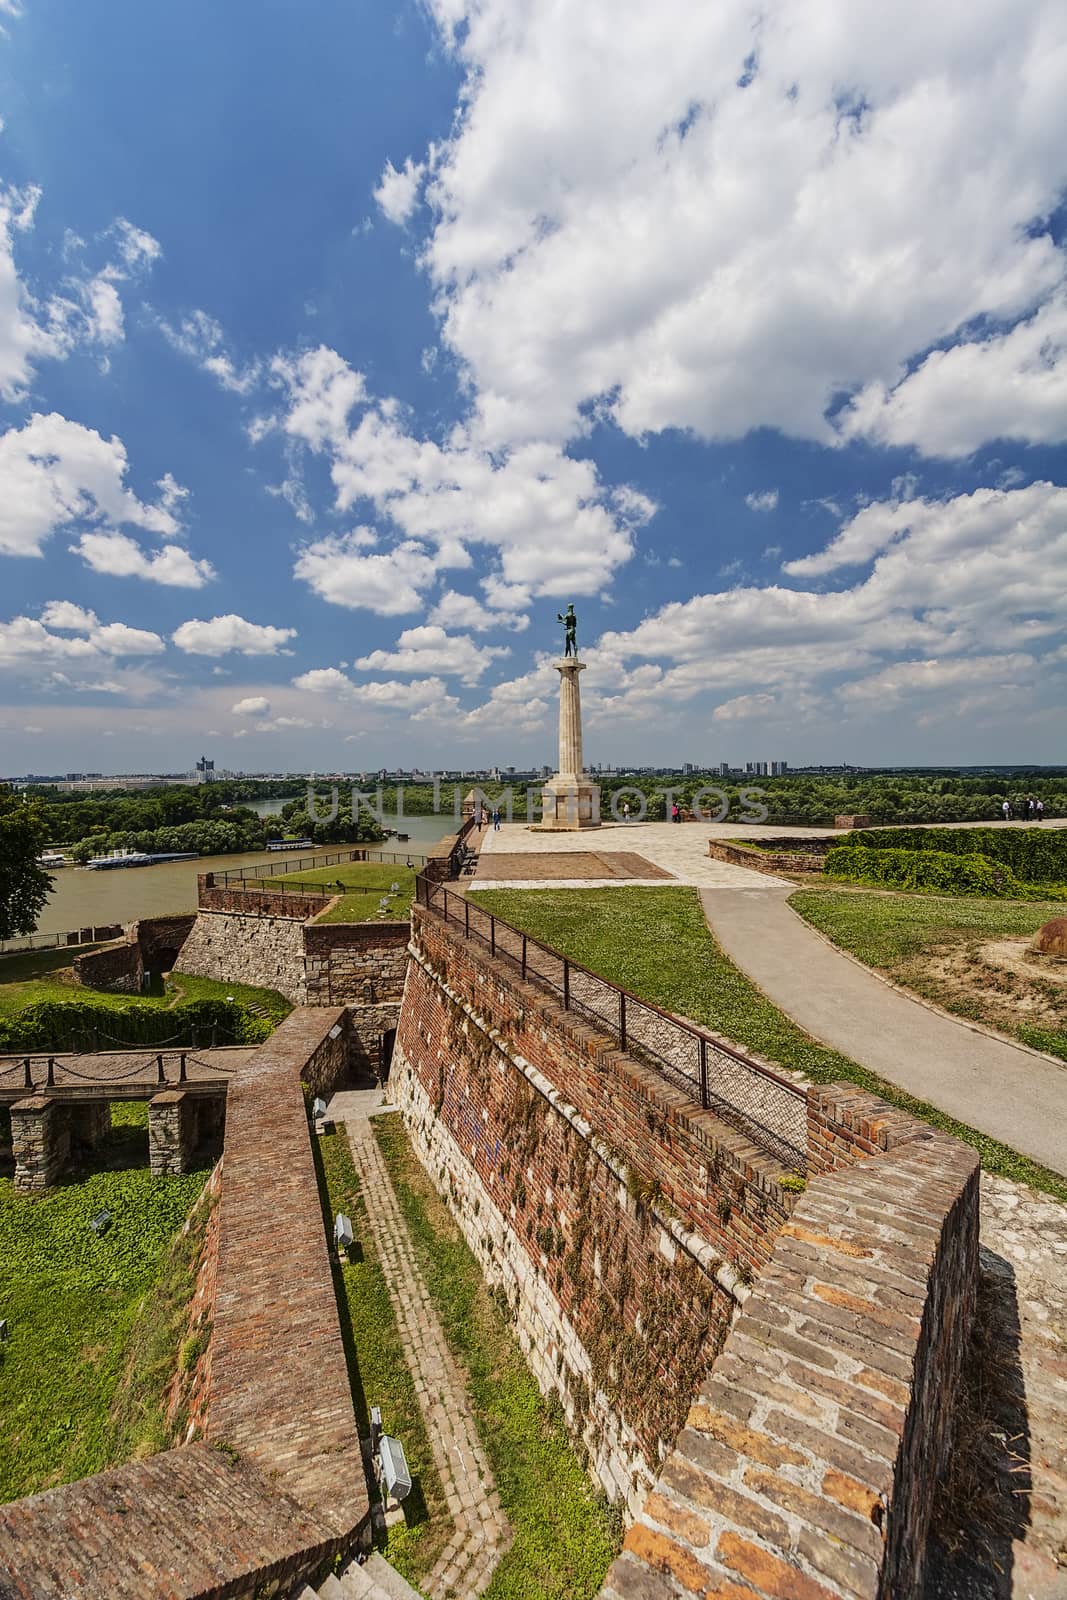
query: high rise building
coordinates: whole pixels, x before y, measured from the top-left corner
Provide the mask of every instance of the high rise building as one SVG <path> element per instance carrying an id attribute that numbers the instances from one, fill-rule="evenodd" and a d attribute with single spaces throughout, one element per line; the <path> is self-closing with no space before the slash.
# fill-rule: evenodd
<path id="1" fill-rule="evenodd" d="M 196 762 L 195 775 L 195 782 L 200 783 L 211 782 L 215 780 L 215 760 L 208 760 L 205 756 L 201 756 Z"/>

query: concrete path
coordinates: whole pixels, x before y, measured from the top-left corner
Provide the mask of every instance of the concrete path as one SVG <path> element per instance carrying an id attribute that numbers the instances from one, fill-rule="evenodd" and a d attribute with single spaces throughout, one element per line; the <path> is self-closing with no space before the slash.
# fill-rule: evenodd
<path id="1" fill-rule="evenodd" d="M 465 1380 L 450 1351 L 417 1263 L 413 1246 L 368 1117 L 384 1107 L 381 1089 L 339 1092 L 330 1100 L 327 1115 L 345 1125 L 364 1200 L 374 1221 L 374 1246 L 383 1270 L 409 1368 L 412 1373 L 436 1465 L 456 1529 L 425 1582 L 425 1593 L 433 1600 L 452 1595 L 477 1596 L 485 1589 L 503 1552 L 511 1542 L 511 1528 L 502 1511 L 493 1476 L 471 1418 Z"/>
<path id="2" fill-rule="evenodd" d="M 699 891 L 707 922 L 726 953 L 768 997 L 808 1033 L 937 1108 L 1067 1176 L 1067 1070 L 1035 1052 L 982 1033 L 908 998 L 831 946 L 791 910 L 787 902 L 794 886 L 782 888 L 748 873 L 749 887 Z"/>

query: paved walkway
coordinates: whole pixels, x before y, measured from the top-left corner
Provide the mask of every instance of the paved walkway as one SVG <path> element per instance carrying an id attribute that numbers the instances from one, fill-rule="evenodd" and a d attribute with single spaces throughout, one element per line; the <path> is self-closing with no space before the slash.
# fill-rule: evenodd
<path id="1" fill-rule="evenodd" d="M 549 863 L 543 885 L 526 870 L 520 878 L 509 875 L 508 865 L 515 855 L 557 857 L 566 852 L 588 857 L 590 852 L 629 852 L 668 872 L 671 878 L 660 880 L 662 886 L 743 887 L 754 875 L 744 868 L 710 858 L 707 851 L 709 837 L 735 838 L 753 836 L 752 826 L 655 823 L 605 824 L 598 831 L 543 833 L 532 831 L 524 824 L 515 823 L 482 833 L 476 887 L 519 887 L 525 889 L 540 887 L 598 887 L 598 882 L 580 874 L 573 880 L 560 878 L 558 859 Z M 655 887 L 656 883 L 639 878 L 628 880 L 604 874 L 603 884 L 618 887 Z M 760 827 L 758 837 L 797 836 L 798 829 Z M 762 875 L 759 882 L 784 885 L 785 880 Z M 493 856 L 502 857 L 500 873 L 493 873 Z M 832 830 L 810 830 L 823 835 Z"/>
<path id="2" fill-rule="evenodd" d="M 750 883 L 741 891 L 700 892 L 707 922 L 724 950 L 760 989 L 808 1033 L 939 1109 L 1061 1173 L 1067 1174 L 1067 1069 L 1030 1050 L 996 1038 L 943 1015 L 902 994 L 832 946 L 792 911 L 787 902 L 794 886 L 779 888 L 766 879 L 745 873 Z"/>
<path id="3" fill-rule="evenodd" d="M 404 1220 L 368 1117 L 383 1104 L 380 1089 L 343 1092 L 332 1097 L 327 1115 L 345 1124 L 365 1203 L 375 1222 L 375 1245 L 395 1312 L 405 1355 L 414 1380 L 431 1447 L 456 1529 L 423 1586 L 430 1600 L 444 1600 L 448 1595 L 477 1596 L 483 1592 L 512 1536 L 502 1511 L 493 1476 L 471 1419 L 465 1378 L 451 1355 L 421 1274 Z"/>

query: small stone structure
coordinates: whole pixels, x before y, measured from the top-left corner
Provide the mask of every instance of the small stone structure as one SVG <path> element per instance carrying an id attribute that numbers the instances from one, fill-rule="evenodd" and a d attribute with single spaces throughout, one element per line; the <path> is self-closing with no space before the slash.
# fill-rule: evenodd
<path id="1" fill-rule="evenodd" d="M 225 1122 L 225 1097 L 194 1094 L 186 1089 L 166 1089 L 149 1101 L 149 1160 L 153 1175 L 183 1174 L 191 1170 L 200 1151 L 218 1140 Z"/>
<path id="2" fill-rule="evenodd" d="M 834 827 L 838 829 L 850 830 L 857 829 L 866 829 L 873 826 L 873 820 L 870 814 L 844 814 L 835 816 Z"/>
<path id="3" fill-rule="evenodd" d="M 754 847 L 754 841 L 710 839 L 708 843 L 708 855 L 713 858 L 768 874 L 796 871 L 821 872 L 825 871 L 825 856 L 838 840 L 832 836 L 821 838 L 813 836 L 801 838 L 774 838 L 772 849 Z"/>
<path id="4" fill-rule="evenodd" d="M 13 1151 L 16 1174 L 16 1190 L 25 1193 L 41 1192 L 55 1183 L 68 1162 L 70 1153 L 70 1120 L 66 1109 L 57 1099 L 46 1094 L 37 1094 L 16 1102 L 10 1107 Z"/>
<path id="5" fill-rule="evenodd" d="M 600 827 L 600 788 L 584 770 L 579 676 L 586 666 L 574 656 L 553 663 L 560 676 L 559 749 L 559 770 L 542 789 L 542 819 L 532 826 L 539 831 L 570 831 Z"/>
<path id="6" fill-rule="evenodd" d="M 196 919 L 192 913 L 146 919 L 130 923 L 125 929 L 125 943 L 75 957 L 72 963 L 74 983 L 106 992 L 141 993 L 145 985 L 145 974 L 170 972 Z"/>

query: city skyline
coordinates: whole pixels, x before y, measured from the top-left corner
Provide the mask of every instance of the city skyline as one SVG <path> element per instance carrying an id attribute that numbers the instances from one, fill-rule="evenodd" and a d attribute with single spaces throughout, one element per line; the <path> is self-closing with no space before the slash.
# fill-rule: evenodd
<path id="1" fill-rule="evenodd" d="M 102 16 L 52 0 L 0 0 L 0 770 L 161 770 L 207 751 L 220 770 L 347 769 L 412 760 L 425 769 L 553 761 L 561 609 L 578 609 L 587 746 L 665 763 L 680 750 L 774 752 L 766 760 L 882 766 L 1056 763 L 1067 691 L 1067 119 L 1054 65 L 1067 22 L 1052 0 L 984 0 L 979 15 L 822 0 L 802 27 L 791 9 L 666 0 L 650 30 L 646 9 L 483 0 L 314 8 L 114 3 Z"/>

